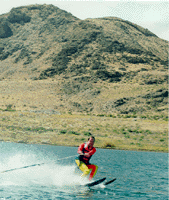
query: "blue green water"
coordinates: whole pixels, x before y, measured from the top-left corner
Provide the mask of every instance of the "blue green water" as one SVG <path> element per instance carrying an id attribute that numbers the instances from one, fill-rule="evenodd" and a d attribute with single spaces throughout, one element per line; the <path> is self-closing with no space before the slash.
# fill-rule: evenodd
<path id="1" fill-rule="evenodd" d="M 107 200 L 112 199 L 144 199 L 157 199 L 164 200 L 168 199 L 168 154 L 166 153 L 145 152 L 125 151 L 115 150 L 97 149 L 97 151 L 91 160 L 91 163 L 97 164 L 99 167 L 98 171 L 94 179 L 95 180 L 105 177 L 109 180 L 117 177 L 117 180 L 111 184 L 106 186 L 102 184 L 91 188 L 84 187 L 83 184 L 88 183 L 87 179 L 83 180 L 80 178 L 78 169 L 76 167 L 74 160 L 77 151 L 77 147 L 66 147 L 43 145 L 36 145 L 20 144 L 0 142 L 0 172 L 6 170 L 19 168 L 30 165 L 41 163 L 47 163 L 42 165 L 10 171 L 4 173 L 0 173 L 0 199 L 13 199 L 17 200 L 26 199 L 67 199 L 71 200 L 80 199 L 90 199 L 92 200 L 103 199 Z"/>

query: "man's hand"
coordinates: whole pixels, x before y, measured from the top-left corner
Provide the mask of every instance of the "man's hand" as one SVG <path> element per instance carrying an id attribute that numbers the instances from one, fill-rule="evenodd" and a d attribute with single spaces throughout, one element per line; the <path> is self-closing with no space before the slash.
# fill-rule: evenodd
<path id="1" fill-rule="evenodd" d="M 84 156 L 89 157 L 90 157 L 90 154 L 89 153 L 85 153 Z"/>
<path id="2" fill-rule="evenodd" d="M 90 157 L 90 154 L 89 153 L 85 153 L 81 152 L 81 153 L 78 154 L 81 155 L 82 155 L 86 157 Z"/>

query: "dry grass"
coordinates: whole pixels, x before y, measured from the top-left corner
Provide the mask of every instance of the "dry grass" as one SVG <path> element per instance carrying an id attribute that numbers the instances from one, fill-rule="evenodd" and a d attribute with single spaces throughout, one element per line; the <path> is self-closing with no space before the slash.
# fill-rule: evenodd
<path id="1" fill-rule="evenodd" d="M 0 114 L 2 121 L 0 129 L 0 139 L 4 141 L 45 144 L 58 145 L 73 146 L 77 146 L 81 143 L 87 140 L 88 136 L 87 136 L 86 132 L 90 132 L 96 137 L 96 141 L 95 146 L 101 148 L 109 148 L 120 149 L 135 150 L 158 151 L 168 152 L 167 137 L 167 131 L 168 129 L 166 121 L 154 121 L 139 119 L 135 120 L 131 119 L 104 117 L 84 115 L 71 115 L 67 114 L 63 115 L 53 115 L 34 113 L 26 111 L 20 112 L 22 111 L 1 111 Z M 62 130 L 66 130 L 65 132 Z"/>
<path id="2" fill-rule="evenodd" d="M 1 123 L 0 130 L 0 140 L 4 141 L 45 144 L 72 146 L 77 146 L 81 143 L 87 140 L 88 136 L 87 132 L 91 132 L 96 138 L 95 146 L 101 148 L 109 148 L 135 150 L 158 151 L 168 152 L 168 143 L 167 139 L 168 135 L 168 122 L 162 119 L 156 120 L 147 118 L 143 119 L 138 115 L 136 118 L 126 118 L 122 115 L 118 115 L 115 111 L 112 115 L 100 115 L 99 117 L 96 109 L 94 113 L 87 114 L 72 112 L 69 111 L 69 102 L 81 102 L 87 100 L 79 96 L 73 95 L 68 97 L 60 92 L 60 82 L 50 79 L 49 80 L 29 81 L 1 81 L 0 112 Z M 118 98 L 129 97 L 145 94 L 145 93 L 156 90 L 162 86 L 155 85 L 145 86 L 137 84 L 104 83 L 98 82 L 95 86 L 97 89 L 101 88 L 101 94 L 96 98 L 90 99 L 89 102 L 97 103 L 98 109 L 106 101 Z M 147 111 L 145 114 L 154 115 L 159 113 L 150 111 L 151 113 Z"/>
<path id="3" fill-rule="evenodd" d="M 69 110 L 70 104 L 68 103 L 73 102 L 83 103 L 87 101 L 91 102 L 99 107 L 103 105 L 106 102 L 122 98 L 132 97 L 136 97 L 147 94 L 146 93 L 155 91 L 161 88 L 163 86 L 154 84 L 155 85 L 140 85 L 137 83 L 112 83 L 104 82 L 106 83 L 100 82 L 96 83 L 93 87 L 102 91 L 97 98 L 97 102 L 94 97 L 89 99 L 87 95 L 84 99 L 84 95 L 83 92 L 74 95 L 66 96 L 61 90 L 61 81 L 51 79 L 46 80 L 42 80 L 34 81 L 29 80 L 25 81 L 17 81 L 13 80 L 9 81 L 1 81 L 1 85 L 0 108 L 2 109 L 6 109 L 7 105 L 12 105 L 14 109 L 18 110 L 22 110 L 28 111 L 32 110 L 49 109 L 56 109 L 61 111 L 61 113 L 65 112 L 66 114 Z M 163 85 L 164 88 L 167 88 L 167 85 Z M 95 110 L 96 115 L 98 110 Z"/>

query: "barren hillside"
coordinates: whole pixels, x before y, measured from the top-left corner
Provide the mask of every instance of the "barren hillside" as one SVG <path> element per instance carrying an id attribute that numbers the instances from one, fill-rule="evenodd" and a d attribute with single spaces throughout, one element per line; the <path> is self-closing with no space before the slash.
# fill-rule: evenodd
<path id="1" fill-rule="evenodd" d="M 167 61 L 168 57 L 167 46 L 167 41 L 160 39 L 150 31 L 128 21 L 113 17 L 105 18 L 81 20 L 62 10 L 51 5 L 33 5 L 29 6 L 14 8 L 8 13 L 0 16 L 0 74 L 2 94 L 6 105 L 11 104 L 17 109 L 28 109 L 32 106 L 42 109 L 41 101 L 46 101 L 43 96 L 50 98 L 50 102 L 45 108 L 56 109 L 61 112 L 76 112 L 107 113 L 111 114 L 115 112 L 125 114 L 136 112 L 142 113 L 146 111 L 151 112 L 166 111 L 166 107 L 168 94 L 167 87 Z M 34 95 L 29 94 L 36 93 L 36 100 L 35 102 Z M 45 87 L 50 88 L 46 94 Z M 2 101 L 0 107 L 6 106 Z M 24 98 L 20 91 L 24 91 Z M 13 99 L 18 98 L 17 102 Z M 14 90 L 9 88 L 15 87 Z M 31 91 L 29 86 L 31 84 Z"/>

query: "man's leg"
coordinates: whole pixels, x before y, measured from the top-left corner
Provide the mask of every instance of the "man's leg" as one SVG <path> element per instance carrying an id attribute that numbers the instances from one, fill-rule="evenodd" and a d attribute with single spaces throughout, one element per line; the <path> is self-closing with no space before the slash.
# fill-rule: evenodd
<path id="1" fill-rule="evenodd" d="M 86 176 L 90 173 L 90 170 L 86 164 L 79 160 L 75 160 L 75 161 L 79 168 L 83 173 L 81 176 L 81 177 Z"/>
<path id="2" fill-rule="evenodd" d="M 91 180 L 95 175 L 97 171 L 98 167 L 97 165 L 89 164 L 91 165 L 87 165 L 88 169 L 92 170 L 91 171 L 90 175 L 89 176 L 89 180 Z"/>

